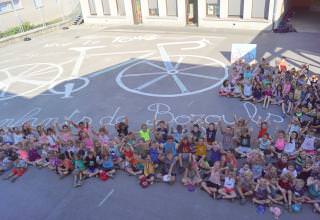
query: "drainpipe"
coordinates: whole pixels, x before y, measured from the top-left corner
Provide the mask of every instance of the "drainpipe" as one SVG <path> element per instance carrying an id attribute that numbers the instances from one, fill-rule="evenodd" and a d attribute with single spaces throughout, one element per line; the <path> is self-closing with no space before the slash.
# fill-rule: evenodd
<path id="1" fill-rule="evenodd" d="M 275 15 L 277 7 L 278 6 L 276 6 L 278 1 L 276 0 L 272 0 L 274 1 L 273 10 L 272 25 L 272 30 L 276 29 L 275 28 L 275 21 L 276 23 L 275 19 Z"/>

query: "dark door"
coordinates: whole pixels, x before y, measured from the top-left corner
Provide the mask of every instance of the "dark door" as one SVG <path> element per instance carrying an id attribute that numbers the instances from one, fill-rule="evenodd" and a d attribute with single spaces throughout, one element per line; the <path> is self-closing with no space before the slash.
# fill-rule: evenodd
<path id="1" fill-rule="evenodd" d="M 186 0 L 186 23 L 189 25 L 198 25 L 198 0 Z"/>
<path id="2" fill-rule="evenodd" d="M 133 16 L 134 20 L 134 24 L 141 24 L 142 22 L 141 7 L 140 0 L 132 0 Z"/>

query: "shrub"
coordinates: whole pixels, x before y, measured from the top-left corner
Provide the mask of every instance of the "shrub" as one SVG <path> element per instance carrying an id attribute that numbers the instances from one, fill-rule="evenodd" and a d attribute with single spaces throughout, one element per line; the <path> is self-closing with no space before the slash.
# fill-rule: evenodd
<path id="1" fill-rule="evenodd" d="M 22 32 L 20 24 L 19 26 L 14 27 L 7 30 L 3 32 L 0 32 L 0 38 L 5 37 L 11 36 L 19 33 Z M 29 23 L 30 22 L 26 22 L 22 24 L 23 30 L 26 31 L 33 29 L 35 26 Z"/>

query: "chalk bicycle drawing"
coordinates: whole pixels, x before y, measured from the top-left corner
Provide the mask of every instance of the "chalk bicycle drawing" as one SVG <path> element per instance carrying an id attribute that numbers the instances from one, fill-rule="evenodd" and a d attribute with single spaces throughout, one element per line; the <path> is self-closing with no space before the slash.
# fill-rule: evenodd
<path id="1" fill-rule="evenodd" d="M 59 84 L 58 82 L 49 89 L 53 94 L 62 95 L 62 98 L 68 98 L 72 97 L 72 93 L 79 91 L 87 86 L 90 81 L 88 77 L 80 77 L 80 69 L 83 62 L 87 57 L 100 56 L 109 56 L 117 54 L 125 54 L 130 53 L 143 54 L 137 58 L 116 66 L 113 69 L 119 68 L 120 66 L 129 65 L 120 72 L 116 78 L 116 81 L 119 86 L 125 90 L 134 93 L 148 96 L 161 97 L 173 97 L 189 95 L 200 93 L 214 88 L 223 82 L 228 76 L 228 71 L 226 66 L 221 62 L 212 58 L 196 55 L 170 55 L 165 48 L 166 46 L 181 45 L 196 45 L 191 47 L 182 47 L 181 50 L 194 50 L 206 47 L 209 43 L 206 39 L 196 41 L 174 42 L 157 44 L 158 51 L 147 50 L 143 51 L 130 51 L 110 53 L 90 54 L 86 53 L 90 50 L 103 48 L 104 46 L 69 48 L 80 53 L 76 61 L 71 74 L 70 81 L 61 83 L 64 85 L 64 89 L 59 90 L 55 87 Z M 143 90 L 149 86 L 167 77 L 172 77 L 180 91 L 179 93 L 169 94 L 161 94 L 144 92 Z M 179 78 L 180 75 L 190 76 L 196 79 L 200 78 L 213 81 L 212 82 L 209 87 L 196 90 L 189 90 Z M 218 77 L 202 74 L 196 74 L 188 72 L 192 69 L 196 69 L 201 70 L 201 68 L 215 67 L 217 66 L 224 69 L 223 76 Z M 153 79 L 148 81 L 136 88 L 130 88 L 123 80 L 124 78 L 133 77 L 139 77 L 142 76 L 157 76 Z M 179 68 L 180 65 L 186 57 L 201 59 L 204 64 L 185 68 Z M 157 69 L 156 71 L 145 73 L 138 72 L 140 73 L 129 74 L 131 68 L 136 67 L 143 64 L 146 64 Z M 159 58 L 156 57 L 150 57 L 157 51 L 160 53 L 160 58 L 163 65 L 163 67 L 153 61 Z M 100 73 L 95 73 L 89 77 L 92 78 L 111 70 L 110 68 Z M 74 80 L 78 80 L 82 81 L 82 86 L 75 86 Z M 171 60 L 173 58 L 179 61 L 173 65 Z"/>
<path id="2" fill-rule="evenodd" d="M 224 63 L 209 57 L 191 54 L 187 55 L 182 54 L 178 55 L 170 55 L 166 49 L 167 46 L 180 46 L 180 51 L 191 50 L 196 50 L 208 46 L 210 42 L 206 39 L 190 41 L 162 43 L 157 44 L 157 50 L 127 51 L 104 53 L 88 53 L 93 50 L 103 48 L 106 46 L 86 46 L 69 48 L 69 50 L 77 52 L 78 56 L 70 61 L 64 63 L 74 62 L 73 68 L 68 79 L 58 80 L 63 72 L 62 64 L 41 63 L 29 64 L 1 69 L 0 71 L 5 73 L 6 78 L 0 77 L 0 101 L 10 99 L 17 96 L 25 95 L 41 88 L 48 88 L 49 95 L 58 95 L 62 98 L 71 98 L 73 94 L 87 87 L 90 82 L 90 78 L 96 77 L 109 71 L 127 65 L 116 77 L 117 84 L 123 89 L 130 92 L 142 95 L 158 97 L 176 97 L 197 94 L 215 88 L 225 80 L 228 76 L 228 70 Z M 80 71 L 83 63 L 87 58 L 92 57 L 122 55 L 124 54 L 143 54 L 135 59 L 132 59 L 88 76 L 80 76 Z M 150 86 L 157 83 L 162 80 L 170 77 L 173 79 L 179 92 L 169 94 L 165 94 L 143 91 Z M 210 81 L 210 85 L 200 89 L 188 88 L 180 78 L 182 76 L 190 76 L 195 86 L 197 79 L 204 79 Z M 131 88 L 123 79 L 130 77 L 156 76 L 152 79 L 148 79 L 139 86 Z M 146 64 L 158 70 L 146 73 L 138 73 L 130 74 L 132 69 Z M 193 65 L 190 67 L 181 67 L 182 62 L 187 58 L 196 59 L 201 60 L 200 65 Z M 223 68 L 223 72 L 222 76 L 214 76 L 215 72 L 208 75 L 208 67 L 217 68 Z M 21 83 L 33 85 L 33 87 L 23 85 L 17 94 L 8 93 L 10 89 L 21 84 Z M 18 73 L 12 74 L 11 72 L 19 67 L 27 70 L 14 71 Z M 157 51 L 161 57 L 152 57 Z M 154 61 L 160 59 L 161 64 Z M 197 73 L 189 72 L 196 69 Z M 192 45 L 188 47 L 181 47 L 184 45 Z M 171 60 L 178 60 L 175 64 Z"/>
<path id="3" fill-rule="evenodd" d="M 151 57 L 147 60 L 143 60 L 133 64 L 123 69 L 117 76 L 116 81 L 120 87 L 127 91 L 138 94 L 155 97 L 177 97 L 198 94 L 213 89 L 222 83 L 228 76 L 228 71 L 226 66 L 221 62 L 212 58 L 198 55 L 173 55 L 169 54 L 165 47 L 177 45 L 196 45 L 192 47 L 181 47 L 181 50 L 194 50 L 206 47 L 209 43 L 207 40 L 203 39 L 198 41 L 173 42 L 157 44 L 157 48 L 160 54 L 160 57 Z M 174 92 L 167 94 L 162 93 L 148 92 L 146 89 L 151 86 L 156 84 L 163 80 L 168 78 L 172 78 L 179 92 Z M 210 81 L 210 85 L 200 89 L 188 88 L 181 79 L 182 76 L 188 76 L 196 86 L 198 79 L 205 79 Z M 153 78 L 147 80 L 137 87 L 132 88 L 123 80 L 126 78 L 144 77 L 147 76 L 153 76 Z M 155 68 L 156 70 L 143 73 L 131 73 L 134 68 L 141 69 L 137 66 L 141 66 L 146 65 Z M 184 67 L 181 65 L 186 58 L 189 58 L 195 60 L 201 60 L 200 65 L 192 65 L 188 67 Z M 224 69 L 222 76 L 215 76 L 215 72 L 208 75 L 208 67 L 216 68 L 217 66 Z M 192 70 L 197 70 L 197 73 L 189 72 Z M 175 63 L 171 62 L 176 59 Z"/>
<path id="4" fill-rule="evenodd" d="M 130 54 L 144 54 L 137 58 L 144 58 L 153 54 L 150 50 L 134 51 L 125 51 L 106 53 L 87 53 L 91 50 L 105 48 L 105 46 L 86 46 L 84 47 L 79 47 L 69 48 L 69 50 L 78 52 L 79 56 L 71 61 L 75 61 L 72 71 L 68 80 L 64 79 L 60 81 L 57 81 L 48 88 L 50 92 L 55 95 L 62 95 L 62 99 L 69 98 L 73 98 L 72 94 L 77 92 L 83 89 L 88 86 L 90 82 L 90 78 L 93 78 L 117 68 L 136 61 L 133 59 L 119 64 L 94 73 L 89 76 L 80 76 L 80 70 L 82 65 L 86 58 L 94 57 L 107 56 L 119 55 Z M 80 81 L 80 83 L 75 84 L 75 81 Z M 69 61 L 65 63 L 71 62 L 70 61 Z M 56 87 L 59 86 L 59 88 Z"/>
<path id="5" fill-rule="evenodd" d="M 109 53 L 93 54 L 87 55 L 87 51 L 102 48 L 105 46 L 87 46 L 85 47 L 81 47 L 69 48 L 69 50 L 78 52 L 80 54 L 77 58 L 55 64 L 56 63 L 35 63 L 6 67 L 0 69 L 0 101 L 12 99 L 18 96 L 25 96 L 41 89 L 49 89 L 47 93 L 43 93 L 40 95 L 62 95 L 62 98 L 71 98 L 73 93 L 75 93 L 83 89 L 88 85 L 90 81 L 88 77 L 80 77 L 80 71 L 82 64 L 87 57 L 130 53 L 132 52 L 123 52 Z M 64 71 L 62 65 L 70 63 L 75 61 L 71 74 L 67 79 L 59 80 Z M 146 53 L 150 55 L 149 51 L 143 50 L 145 51 L 134 51 L 131 53 Z M 56 86 L 61 84 L 63 88 L 56 88 Z M 96 73 L 94 76 L 99 75 L 103 73 Z M 121 66 L 121 65 L 113 67 L 115 68 Z M 81 83 L 76 83 L 77 80 Z M 142 59 L 145 56 L 141 56 Z M 107 69 L 111 71 L 111 68 Z M 134 61 L 130 61 L 129 63 Z"/>
<path id="6" fill-rule="evenodd" d="M 58 65 L 51 63 L 34 63 L 30 64 L 26 64 L 9 67 L 4 68 L 0 70 L 0 101 L 8 100 L 14 98 L 18 96 L 25 96 L 33 92 L 47 87 L 58 79 L 61 75 L 63 71 L 62 67 Z"/>
<path id="7" fill-rule="evenodd" d="M 63 80 L 62 82 L 57 82 L 50 87 L 49 90 L 52 93 L 58 95 L 63 95 L 62 99 L 63 98 L 71 98 L 72 96 L 71 94 L 79 91 L 85 88 L 89 84 L 90 80 L 86 77 L 81 77 L 80 75 L 80 71 L 82 64 L 84 61 L 87 55 L 87 51 L 94 49 L 97 49 L 105 47 L 103 46 L 94 46 L 90 47 L 83 47 L 69 48 L 69 50 L 72 50 L 80 53 L 73 67 L 73 69 L 69 78 L 67 81 Z M 59 90 L 55 87 L 59 84 L 63 84 L 64 89 L 63 90 Z M 75 80 L 80 81 L 82 81 L 81 82 L 80 86 L 76 87 Z"/>

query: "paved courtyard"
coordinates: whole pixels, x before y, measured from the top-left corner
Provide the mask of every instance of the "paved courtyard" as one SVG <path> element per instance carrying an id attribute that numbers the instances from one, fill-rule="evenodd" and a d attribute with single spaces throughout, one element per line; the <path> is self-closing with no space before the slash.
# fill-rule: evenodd
<path id="1" fill-rule="evenodd" d="M 267 112 L 259 105 L 218 97 L 217 91 L 222 81 L 228 77 L 231 43 L 257 43 L 257 57 L 266 57 L 273 63 L 276 56 L 286 56 L 291 67 L 309 62 L 312 71 L 320 74 L 320 33 L 293 33 L 280 35 L 271 33 L 246 31 L 219 31 L 204 29 L 185 28 L 177 29 L 118 27 L 114 28 L 92 27 L 87 26 L 61 30 L 35 37 L 30 42 L 22 42 L 0 47 L 0 126 L 17 126 L 27 121 L 35 125 L 42 124 L 47 125 L 55 121 L 63 122 L 65 117 L 75 121 L 88 120 L 95 126 L 102 124 L 108 125 L 110 129 L 118 122 L 128 115 L 131 129 L 137 129 L 141 123 L 151 124 L 153 117 L 166 120 L 172 124 L 186 124 L 202 119 L 208 122 L 222 120 L 226 123 L 232 123 L 234 114 L 247 118 L 253 124 L 259 117 L 270 121 L 273 129 L 287 127 L 287 119 L 282 117 L 279 109 L 273 105 Z M 48 171 L 32 169 L 14 184 L 0 180 L 1 196 L 0 209 L 1 219 L 129 219 L 137 220 L 146 219 L 200 219 L 204 218 L 229 219 L 271 219 L 270 212 L 258 216 L 253 205 L 240 206 L 237 202 L 212 201 L 203 191 L 189 192 L 179 184 L 172 186 L 159 184 L 142 191 L 135 179 L 120 173 L 115 179 L 104 182 L 89 179 L 81 189 L 73 189 L 71 177 L 61 180 L 54 174 Z M 282 219 L 317 219 L 309 207 L 305 207 L 302 213 L 297 215 L 284 213 Z"/>

